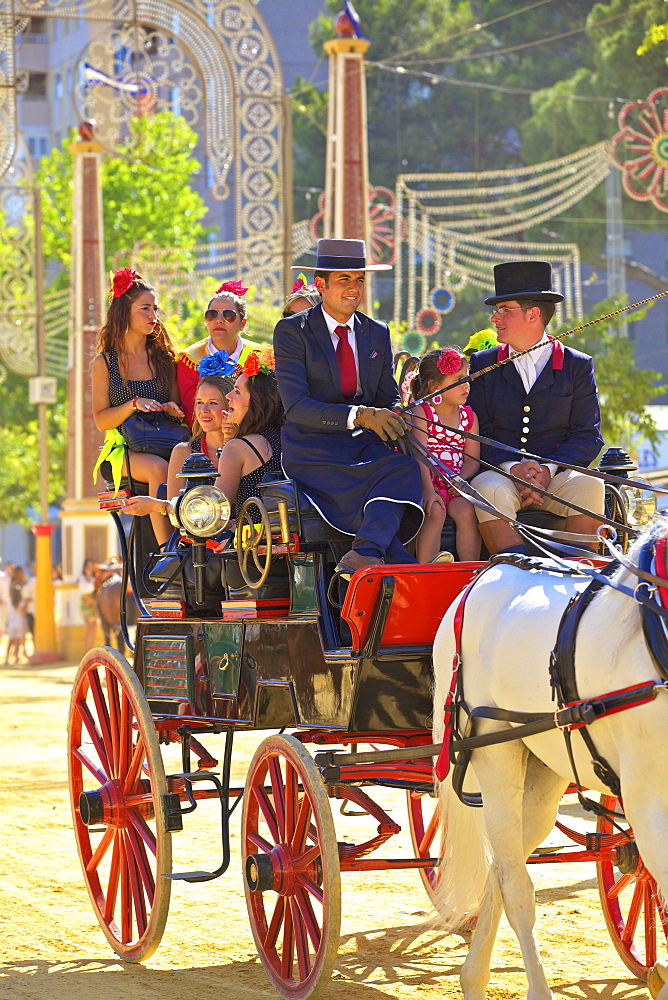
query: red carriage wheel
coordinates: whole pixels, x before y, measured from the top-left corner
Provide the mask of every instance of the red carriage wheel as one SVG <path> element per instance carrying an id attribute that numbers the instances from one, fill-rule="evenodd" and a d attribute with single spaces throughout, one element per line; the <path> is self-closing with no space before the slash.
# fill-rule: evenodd
<path id="1" fill-rule="evenodd" d="M 279 735 L 266 738 L 258 748 L 250 765 L 243 802 L 242 833 L 242 856 L 245 866 L 245 891 L 251 927 L 260 958 L 274 987 L 286 998 L 316 997 L 326 986 L 333 970 L 339 946 L 341 903 L 339 853 L 329 801 L 322 778 L 309 753 L 295 737 Z"/>
<path id="2" fill-rule="evenodd" d="M 113 950 L 127 962 L 148 958 L 160 944 L 167 918 L 171 888 L 171 879 L 163 877 L 171 872 L 171 834 L 167 831 L 163 809 L 163 797 L 168 790 L 158 740 L 145 695 L 132 668 L 120 654 L 109 648 L 95 648 L 86 654 L 76 675 L 71 700 L 68 734 L 69 781 L 75 834 L 84 877 L 96 917 Z"/>
<path id="3" fill-rule="evenodd" d="M 438 834 L 438 800 L 427 793 L 409 790 L 407 794 L 407 808 L 412 842 L 416 857 L 424 858 L 437 857 L 440 845 L 440 838 Z M 437 870 L 432 867 L 419 869 L 420 876 L 427 892 L 431 898 L 434 892 L 437 876 Z"/>
<path id="4" fill-rule="evenodd" d="M 644 866 L 634 842 L 620 838 L 615 860 L 605 858 L 597 861 L 597 878 L 604 916 L 613 944 L 627 968 L 645 982 L 650 969 L 657 961 L 657 948 L 662 955 L 668 936 L 668 911 L 661 901 L 655 880 Z M 597 823 L 597 833 L 616 834 L 609 819 L 600 816 Z M 600 802 L 609 809 L 620 810 L 618 798 L 603 795 Z"/>

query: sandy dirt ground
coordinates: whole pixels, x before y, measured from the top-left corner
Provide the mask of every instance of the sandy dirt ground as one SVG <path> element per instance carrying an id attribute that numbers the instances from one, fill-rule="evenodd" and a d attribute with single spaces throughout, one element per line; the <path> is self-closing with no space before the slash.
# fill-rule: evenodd
<path id="1" fill-rule="evenodd" d="M 59 664 L 50 667 L 24 666 L 0 668 L 0 997 L 15 1000 L 124 1000 L 210 1000 L 259 1000 L 276 996 L 256 955 L 245 906 L 239 850 L 239 815 L 233 817 L 232 863 L 225 877 L 206 885 L 175 884 L 166 934 L 158 951 L 145 965 L 123 964 L 109 949 L 93 915 L 81 876 L 71 825 L 65 750 L 68 705 L 74 666 Z M 324 994 L 325 1000 L 383 1000 L 393 998 L 444 1000 L 461 996 L 457 972 L 467 950 L 463 940 L 440 932 L 417 872 L 399 871 L 343 877 L 343 918 L 340 951 L 334 977 Z M 625 969 L 611 944 L 600 909 L 593 865 L 544 865 L 531 868 L 537 891 L 539 935 L 549 981 L 557 998 L 614 998 L 620 1000 L 648 996 L 644 986 Z M 216 867 L 220 851 L 219 827 L 214 805 L 207 801 L 185 823 L 185 831 L 174 836 L 174 869 Z M 489 996 L 493 1000 L 523 996 L 526 992 L 517 944 L 505 921 L 494 951 Z M 243 782 L 244 770 L 261 735 L 248 734 L 237 740 L 234 779 Z M 402 795 L 390 802 L 393 817 L 407 829 Z M 406 837 L 402 846 L 393 845 L 388 857 L 410 851 Z M 211 737 L 212 753 L 219 748 Z"/>

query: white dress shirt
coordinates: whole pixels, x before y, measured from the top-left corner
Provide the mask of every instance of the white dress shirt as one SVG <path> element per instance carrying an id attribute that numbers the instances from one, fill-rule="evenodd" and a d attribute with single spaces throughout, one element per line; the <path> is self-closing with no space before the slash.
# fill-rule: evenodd
<path id="1" fill-rule="evenodd" d="M 545 339 L 529 353 L 519 357 L 514 357 L 511 353 L 510 357 L 521 379 L 526 392 L 529 393 L 531 389 L 552 356 L 552 341 Z M 551 479 L 555 474 L 558 466 L 554 463 L 543 462 L 539 463 L 549 469 Z M 509 472 L 513 465 L 518 464 L 519 459 L 502 463 L 501 468 L 505 471 Z"/>
<path id="2" fill-rule="evenodd" d="M 245 341 L 238 335 L 234 352 L 229 355 L 229 360 L 237 363 L 245 345 Z M 207 342 L 207 353 L 211 355 L 215 354 L 219 349 L 215 347 L 215 346 L 210 336 Z"/>
<path id="3" fill-rule="evenodd" d="M 361 394 L 361 386 L 359 372 L 359 365 L 356 338 L 354 328 L 354 313 L 346 323 L 341 323 L 328 314 L 323 306 L 322 311 L 335 351 L 339 342 L 339 337 L 335 331 L 338 326 L 346 326 L 348 329 L 348 342 L 353 352 L 357 374 L 357 379 L 356 394 Z M 350 408 L 347 420 L 347 426 L 350 430 L 354 429 L 354 421 L 359 407 L 353 404 Z"/>

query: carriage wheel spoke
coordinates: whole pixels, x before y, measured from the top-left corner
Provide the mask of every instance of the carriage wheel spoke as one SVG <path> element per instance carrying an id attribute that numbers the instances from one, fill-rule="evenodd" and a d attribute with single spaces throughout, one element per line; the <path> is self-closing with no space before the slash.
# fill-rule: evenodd
<path id="1" fill-rule="evenodd" d="M 429 853 L 431 847 L 438 829 L 438 811 L 435 810 L 430 819 L 429 823 L 419 844 L 419 854 L 425 856 Z"/>
<path id="2" fill-rule="evenodd" d="M 108 924 L 112 921 L 116 907 L 121 866 L 120 848 L 119 843 L 121 832 L 120 830 L 114 830 L 114 842 L 106 897 L 105 901 L 104 916 L 105 922 Z"/>
<path id="3" fill-rule="evenodd" d="M 131 862 L 131 865 L 139 876 L 141 883 L 137 887 L 137 892 L 142 898 L 142 910 L 146 919 L 146 907 L 143 894 L 151 907 L 155 896 L 155 883 L 145 850 L 144 845 L 134 829 L 127 829 L 126 834 Z M 142 885 L 144 890 L 142 894 Z"/>
<path id="4" fill-rule="evenodd" d="M 303 981 L 308 975 L 310 971 L 310 962 L 306 929 L 296 900 L 293 896 L 290 900 L 290 909 L 291 913 L 295 939 L 297 962 L 300 976 Z"/>
<path id="5" fill-rule="evenodd" d="M 84 700 L 78 700 L 76 707 L 86 730 L 94 746 L 106 775 L 105 779 L 112 776 L 112 769 L 106 749 L 96 724 L 89 707 Z"/>
<path id="6" fill-rule="evenodd" d="M 90 688 L 97 713 L 98 725 L 104 745 L 109 748 L 110 754 L 109 765 L 112 770 L 115 764 L 111 734 L 109 711 L 108 705 L 102 688 L 99 674 L 96 670 L 91 672 L 90 677 Z"/>
<path id="7" fill-rule="evenodd" d="M 324 904 L 324 895 L 323 890 L 312 881 L 309 877 L 302 873 L 296 875 L 296 881 L 306 889 L 320 904 Z"/>
<path id="8" fill-rule="evenodd" d="M 107 775 L 97 767 L 80 747 L 74 747 L 72 752 L 76 759 L 80 761 L 100 784 L 104 784 L 107 779 Z"/>
<path id="9" fill-rule="evenodd" d="M 288 980 L 292 978 L 294 963 L 294 948 L 295 942 L 292 910 L 288 899 L 284 908 L 283 937 L 283 942 L 281 958 L 281 972 L 284 980 Z"/>
<path id="10" fill-rule="evenodd" d="M 121 691 L 121 705 L 119 739 L 118 776 L 122 781 L 126 778 L 132 755 L 132 713 L 130 703 L 126 693 Z"/>
<path id="11" fill-rule="evenodd" d="M 313 909 L 311 901 L 308 895 L 302 890 L 297 890 L 294 897 L 298 906 L 305 926 L 315 952 L 319 948 L 321 940 L 321 930 Z"/>
<path id="12" fill-rule="evenodd" d="M 623 940 L 628 944 L 632 943 L 634 938 L 636 929 L 642 906 L 643 892 L 643 888 L 642 883 L 636 882 L 634 886 L 632 900 L 629 909 Z"/>
<path id="13" fill-rule="evenodd" d="M 140 936 L 145 933 L 147 925 L 145 900 L 140 882 L 140 874 L 138 868 L 137 861 L 130 842 L 129 831 L 125 830 L 124 835 L 130 891 L 133 905 L 130 909 L 130 925 L 132 929 L 132 913 L 134 913 L 136 929 Z"/>
<path id="14" fill-rule="evenodd" d="M 250 843 L 259 848 L 266 853 L 270 853 L 272 849 L 272 845 L 257 833 L 248 834 L 248 839 Z"/>
<path id="15" fill-rule="evenodd" d="M 610 887 L 607 892 L 608 898 L 613 899 L 619 897 L 620 893 L 635 879 L 631 873 L 621 875 Z"/>
<path id="16" fill-rule="evenodd" d="M 652 880 L 645 880 L 642 884 L 643 888 L 644 904 L 645 936 L 645 942 L 646 964 L 653 967 L 657 959 L 656 942 L 656 918 L 655 903 Z"/>
<path id="17" fill-rule="evenodd" d="M 285 828 L 284 835 L 286 843 L 292 844 L 298 812 L 299 794 L 299 783 L 298 776 L 290 761 L 286 761 L 285 766 L 285 783 L 284 787 L 285 795 Z"/>
<path id="18" fill-rule="evenodd" d="M 130 879 L 128 857 L 123 829 L 119 833 L 119 847 L 120 863 L 121 885 L 121 938 L 124 943 L 129 943 L 132 939 L 132 916 Z"/>
<path id="19" fill-rule="evenodd" d="M 120 725 L 120 710 L 119 691 L 117 679 L 113 671 L 107 668 L 105 673 L 106 675 L 107 693 L 109 705 L 111 732 L 111 754 L 113 758 L 114 771 L 113 776 L 118 778 L 118 766 L 120 742 L 119 723 Z"/>
<path id="20" fill-rule="evenodd" d="M 136 786 L 139 776 L 140 771 L 144 772 L 145 752 L 143 741 L 139 735 L 132 753 L 132 758 L 127 771 L 123 784 L 123 791 L 125 795 L 129 795 Z"/>
<path id="21" fill-rule="evenodd" d="M 275 949 L 279 933 L 283 922 L 284 916 L 286 897 L 282 896 L 277 896 L 275 905 L 271 920 L 268 926 L 264 939 L 264 947 L 268 950 L 273 950 Z"/>
<path id="22" fill-rule="evenodd" d="M 291 842 L 291 847 L 294 853 L 298 853 L 304 850 L 310 823 L 312 812 L 311 804 L 308 797 L 305 793 L 301 800 L 294 830 Z"/>
<path id="23" fill-rule="evenodd" d="M 264 788 L 260 786 L 257 786 L 252 790 L 275 843 L 279 843 L 279 829 L 274 808 Z"/>
<path id="24" fill-rule="evenodd" d="M 269 771 L 273 794 L 274 807 L 278 828 L 278 842 L 285 842 L 285 808 L 284 787 L 279 759 L 274 757 L 269 762 Z"/>
<path id="25" fill-rule="evenodd" d="M 129 818 L 130 822 L 150 851 L 153 856 L 157 856 L 157 844 L 155 835 L 142 816 L 129 812 Z"/>
<path id="26" fill-rule="evenodd" d="M 87 863 L 86 867 L 86 871 L 90 873 L 95 871 L 104 857 L 114 836 L 114 828 L 108 827 L 102 837 L 96 849 Z"/>
<path id="27" fill-rule="evenodd" d="M 300 871 L 310 865 L 316 858 L 320 856 L 321 850 L 320 845 L 316 844 L 300 855 L 293 855 L 293 862 L 296 871 Z"/>

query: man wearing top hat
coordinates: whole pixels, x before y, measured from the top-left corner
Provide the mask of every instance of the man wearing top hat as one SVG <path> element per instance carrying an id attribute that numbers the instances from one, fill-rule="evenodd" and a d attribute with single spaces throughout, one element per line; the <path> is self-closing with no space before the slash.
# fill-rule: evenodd
<path id="1" fill-rule="evenodd" d="M 531 488 L 534 484 L 595 513 L 604 513 L 604 487 L 601 480 L 561 468 L 560 462 L 587 467 L 601 451 L 600 411 L 591 357 L 549 339 L 545 331 L 563 295 L 552 290 L 551 264 L 537 260 L 503 263 L 494 267 L 495 294 L 484 301 L 493 308 L 492 317 L 500 345 L 471 355 L 470 374 L 533 346 L 533 351 L 473 380 L 468 402 L 479 418 L 480 433 L 521 451 L 539 455 L 541 460 L 523 459 L 501 447 L 482 445 L 482 458 L 526 482 L 523 488 L 496 472 L 484 471 L 471 484 L 499 510 L 513 519 L 520 507 L 536 506 L 567 517 L 566 530 L 581 533 L 594 533 L 600 521 L 543 498 Z M 506 521 L 477 509 L 482 538 L 491 554 L 501 550 L 524 551 L 520 535 Z"/>
<path id="2" fill-rule="evenodd" d="M 318 241 L 314 281 L 323 301 L 306 311 L 280 320 L 274 331 L 274 348 L 279 389 L 286 413 L 286 423 L 282 430 L 283 466 L 329 523 L 352 537 L 351 548 L 340 561 L 335 570 L 346 576 L 364 566 L 386 562 L 415 562 L 403 546 L 418 530 L 423 519 L 420 471 L 415 459 L 387 447 L 383 441 L 395 441 L 406 433 L 403 419 L 391 409 L 401 403 L 393 372 L 393 358 L 388 326 L 357 311 L 364 293 L 366 272 L 389 269 L 390 265 L 367 265 L 364 240 L 322 239 Z"/>

